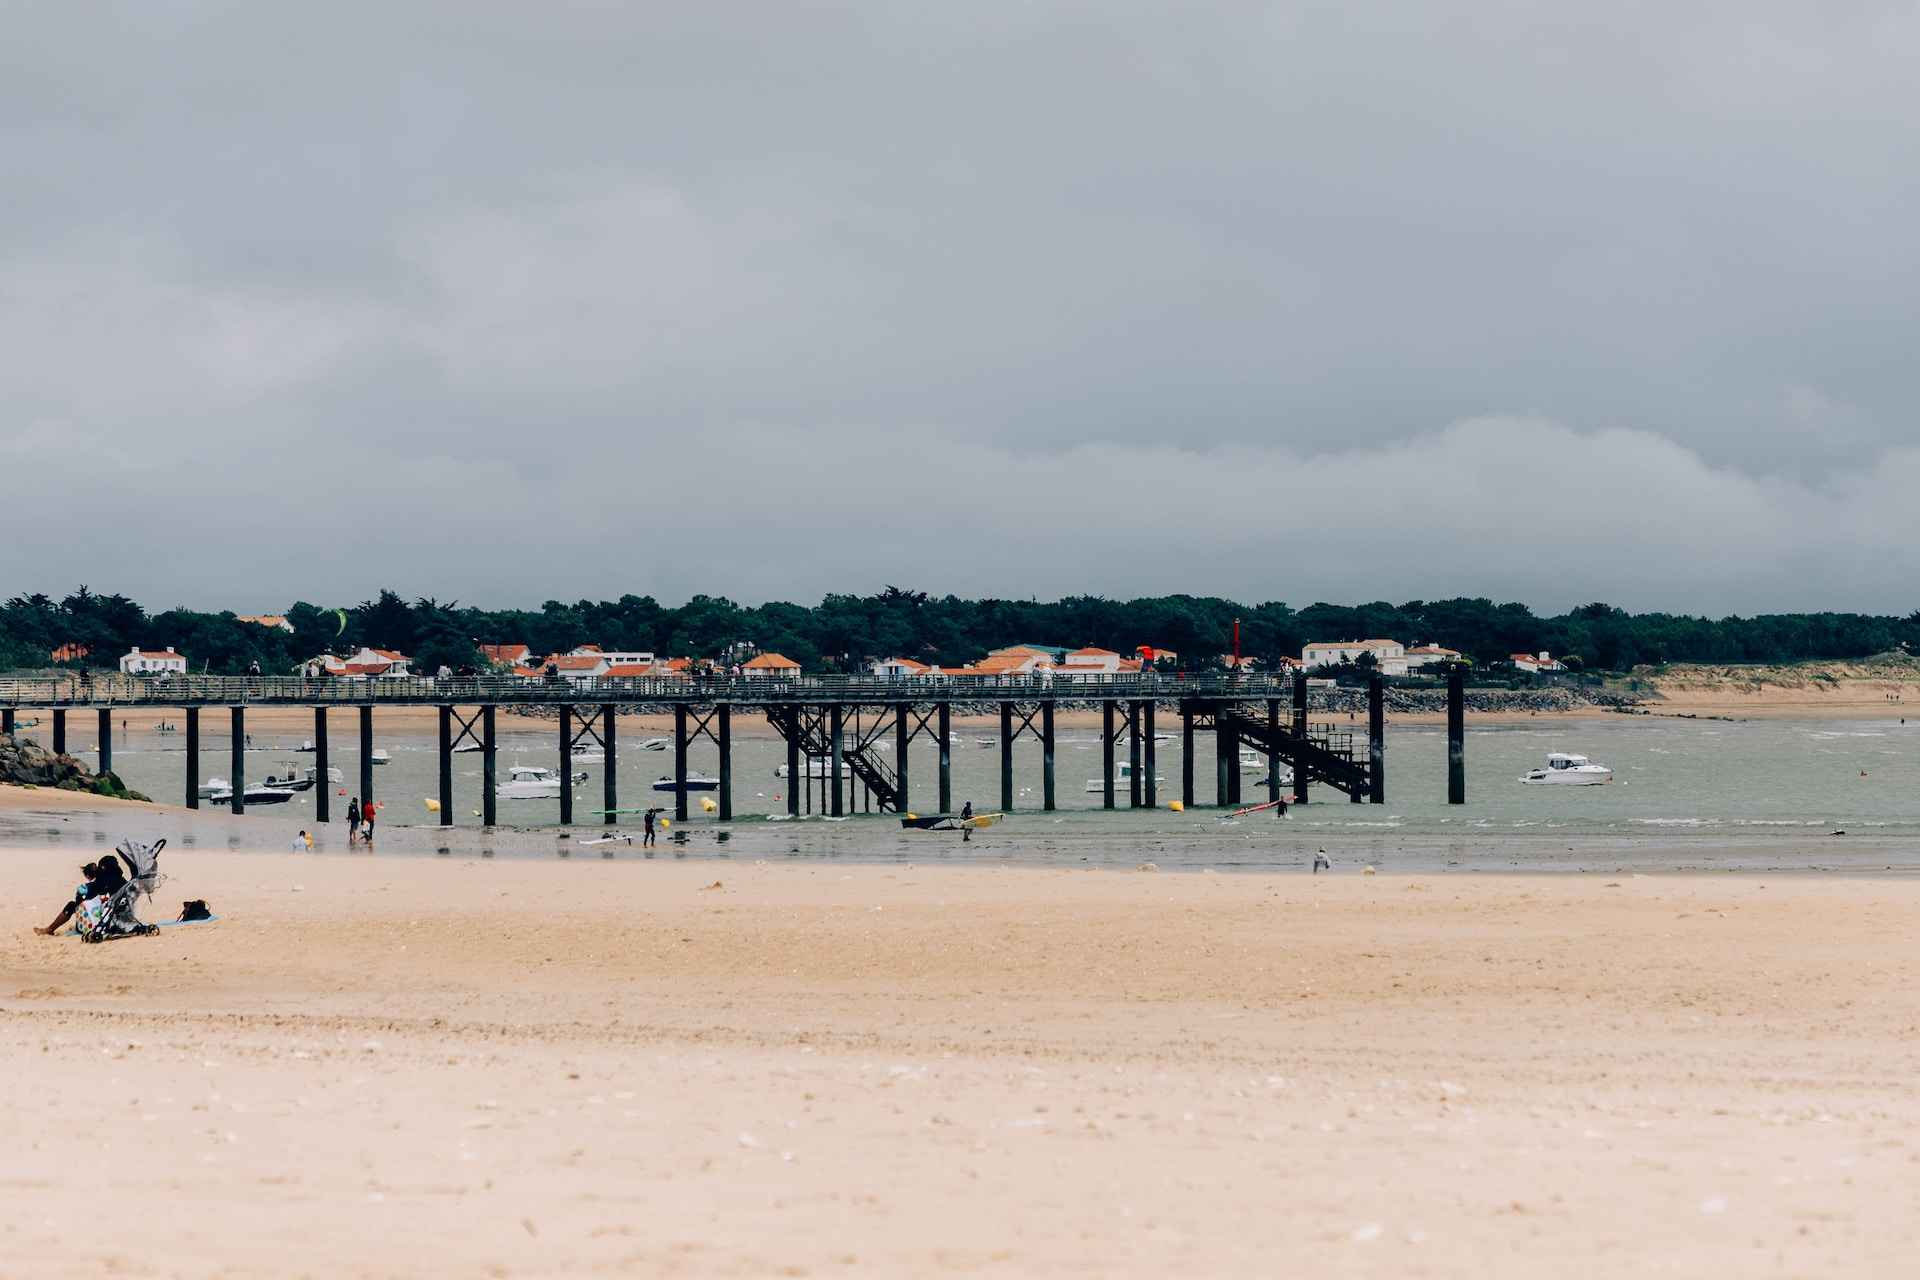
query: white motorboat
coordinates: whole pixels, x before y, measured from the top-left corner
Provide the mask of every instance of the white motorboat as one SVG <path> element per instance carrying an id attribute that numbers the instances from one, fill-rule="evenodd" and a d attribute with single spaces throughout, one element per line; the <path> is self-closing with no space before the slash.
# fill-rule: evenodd
<path id="1" fill-rule="evenodd" d="M 457 754 L 482 752 L 484 748 L 482 743 L 467 739 L 451 748 L 452 753 Z"/>
<path id="2" fill-rule="evenodd" d="M 199 785 L 197 791 L 198 797 L 202 799 L 210 799 L 219 794 L 227 794 L 230 798 L 231 788 L 230 781 L 217 777 L 211 777 Z"/>
<path id="3" fill-rule="evenodd" d="M 803 767 L 803 776 L 814 779 L 824 779 L 832 776 L 832 763 L 829 757 L 808 757 Z M 774 769 L 774 777 L 786 780 L 790 775 L 788 765 L 782 762 Z M 844 756 L 840 768 L 840 776 L 844 778 L 851 777 L 852 772 Z"/>
<path id="4" fill-rule="evenodd" d="M 1131 791 L 1133 775 L 1131 762 L 1123 761 L 1116 764 L 1114 779 L 1114 787 L 1116 794 Z M 1086 792 L 1090 794 L 1103 794 L 1105 789 L 1103 779 L 1093 777 L 1086 782 Z M 1153 778 L 1156 787 L 1164 785 L 1165 777 L 1156 773 Z"/>
<path id="5" fill-rule="evenodd" d="M 689 773 L 686 778 L 685 788 L 688 792 L 717 790 L 720 781 L 717 777 Z M 652 786 L 653 791 L 672 793 L 678 789 L 676 782 L 672 777 L 662 776 Z"/>
<path id="6" fill-rule="evenodd" d="M 276 786 L 254 785 L 244 788 L 244 803 L 249 806 L 287 803 L 296 794 L 293 790 Z M 232 805 L 234 797 L 230 785 L 207 798 L 214 804 Z"/>
<path id="7" fill-rule="evenodd" d="M 993 737 L 979 737 L 974 740 L 978 746 L 982 748 L 990 748 L 998 744 L 998 739 Z"/>
<path id="8" fill-rule="evenodd" d="M 316 749 L 315 743 L 310 739 L 303 741 L 302 745 L 295 749 L 298 753 L 315 753 Z"/>
<path id="9" fill-rule="evenodd" d="M 376 748 L 372 752 L 369 758 L 372 765 L 383 766 L 391 763 L 391 757 L 384 749 Z"/>
<path id="10" fill-rule="evenodd" d="M 639 749 L 650 751 L 666 751 L 670 745 L 669 740 L 663 737 L 655 737 L 641 741 L 638 745 Z"/>
<path id="11" fill-rule="evenodd" d="M 1546 768 L 1531 771 L 1519 780 L 1526 784 L 1589 785 L 1605 784 L 1612 780 L 1613 772 L 1608 766 L 1591 762 L 1587 756 L 1554 752 L 1548 755 Z"/>
<path id="12" fill-rule="evenodd" d="M 299 792 L 311 790 L 316 784 L 311 767 L 305 770 L 305 777 L 297 772 L 297 766 L 290 762 L 285 762 L 286 773 L 283 778 L 269 773 L 263 785 Z"/>
<path id="13" fill-rule="evenodd" d="M 496 796 L 502 799 L 545 799 L 558 798 L 565 781 L 556 770 L 537 766 L 514 765 L 510 768 L 508 781 L 496 785 Z"/>
<path id="14" fill-rule="evenodd" d="M 571 762 L 575 764 L 597 764 L 604 763 L 605 757 L 603 750 L 586 743 L 575 743 L 570 752 Z"/>
<path id="15" fill-rule="evenodd" d="M 336 766 L 329 766 L 326 772 L 328 782 L 332 784 L 342 784 L 344 780 L 341 769 Z M 309 767 L 304 770 L 304 777 L 311 782 L 317 782 L 316 771 L 313 767 Z"/>

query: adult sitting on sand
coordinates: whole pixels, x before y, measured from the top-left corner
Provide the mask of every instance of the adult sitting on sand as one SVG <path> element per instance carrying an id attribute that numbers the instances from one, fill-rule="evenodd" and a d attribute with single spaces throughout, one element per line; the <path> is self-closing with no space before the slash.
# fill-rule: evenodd
<path id="1" fill-rule="evenodd" d="M 85 878 L 84 883 L 78 887 L 51 924 L 45 927 L 36 927 L 35 932 L 43 936 L 53 936 L 70 921 L 82 903 L 99 896 L 110 895 L 125 886 L 126 880 L 117 858 L 108 853 L 97 863 L 85 863 L 81 869 Z"/>

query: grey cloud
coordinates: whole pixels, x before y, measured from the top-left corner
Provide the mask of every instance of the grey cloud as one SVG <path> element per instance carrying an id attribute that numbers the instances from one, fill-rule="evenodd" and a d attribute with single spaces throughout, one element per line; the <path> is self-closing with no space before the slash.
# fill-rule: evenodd
<path id="1" fill-rule="evenodd" d="M 802 597 L 889 581 L 992 594 L 1195 589 L 1299 599 L 1473 593 L 1683 607 L 1908 607 L 1897 489 L 1914 449 L 1914 237 L 1917 20 L 1896 6 L 1618 7 L 1545 23 L 1533 5 L 853 6 L 338 6 L 298 18 L 263 5 L 153 4 L 24 12 L 0 60 L 0 161 L 14 178 L 0 232 L 0 448 L 16 510 L 58 521 L 0 556 L 9 589 L 92 585 L 208 605 L 345 597 L 380 584 L 495 603 L 628 590 Z M 74 518 L 101 509 L 171 536 L 143 546 Z"/>

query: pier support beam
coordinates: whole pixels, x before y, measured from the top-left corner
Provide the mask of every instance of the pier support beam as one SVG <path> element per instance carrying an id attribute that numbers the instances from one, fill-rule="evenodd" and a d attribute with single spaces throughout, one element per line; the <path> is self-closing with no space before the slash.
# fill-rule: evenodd
<path id="1" fill-rule="evenodd" d="M 572 715 L 573 707 L 562 703 L 558 708 L 558 732 L 559 754 L 558 770 L 562 781 L 559 797 L 561 826 L 570 826 L 573 821 Z"/>
<path id="2" fill-rule="evenodd" d="M 112 770 L 112 728 L 111 719 L 112 713 L 110 708 L 100 708 L 97 713 L 98 727 L 97 753 L 98 757 L 98 772 L 103 774 Z"/>
<path id="3" fill-rule="evenodd" d="M 1182 724 L 1182 776 L 1181 799 L 1183 807 L 1192 807 L 1195 803 L 1195 774 L 1194 755 L 1195 739 L 1192 706 L 1183 700 L 1180 707 Z"/>
<path id="4" fill-rule="evenodd" d="M 64 755 L 66 751 L 66 713 L 64 709 L 57 708 L 52 711 L 52 750 L 55 755 Z"/>
<path id="5" fill-rule="evenodd" d="M 1292 695 L 1293 735 L 1304 742 L 1308 736 L 1308 720 L 1307 677 L 1304 670 L 1294 673 Z M 1305 805 L 1309 797 L 1309 778 L 1303 757 L 1296 759 L 1294 770 L 1294 804 Z"/>
<path id="6" fill-rule="evenodd" d="M 838 817 L 843 816 L 844 810 L 842 773 L 844 754 L 844 707 L 836 703 L 830 707 L 830 777 L 831 789 L 830 816 Z"/>
<path id="7" fill-rule="evenodd" d="M 11 738 L 15 732 L 15 712 L 12 708 L 0 709 L 0 734 Z"/>
<path id="8" fill-rule="evenodd" d="M 452 805 L 453 786 L 452 749 L 452 707 L 442 705 L 438 710 L 438 784 L 439 826 L 451 826 L 453 820 Z"/>
<path id="9" fill-rule="evenodd" d="M 1000 808 L 1003 812 L 1012 810 L 1014 806 L 1013 755 L 1013 703 L 1004 701 L 1000 705 Z"/>
<path id="10" fill-rule="evenodd" d="M 1368 698 L 1369 775 L 1368 800 L 1374 804 L 1384 804 L 1386 799 L 1384 757 L 1384 679 L 1377 673 L 1369 679 Z"/>
<path id="11" fill-rule="evenodd" d="M 243 706 L 233 706 L 231 711 L 230 764 L 230 784 L 232 799 L 232 812 L 237 816 L 244 813 L 245 772 L 245 714 Z"/>
<path id="12" fill-rule="evenodd" d="M 603 824 L 610 826 L 616 824 L 618 803 L 617 762 L 616 711 L 614 704 L 605 704 L 601 709 L 603 751 L 604 755 L 603 798 Z"/>
<path id="13" fill-rule="evenodd" d="M 1466 788 L 1464 746 L 1464 671 L 1457 665 L 1449 669 L 1447 679 L 1448 800 L 1449 805 L 1462 805 L 1466 804 Z"/>
<path id="14" fill-rule="evenodd" d="M 1142 762 L 1140 722 L 1140 704 L 1136 701 L 1129 710 L 1128 721 L 1129 746 L 1128 750 L 1129 764 L 1129 805 L 1133 810 L 1141 807 L 1143 797 L 1141 771 Z"/>
<path id="15" fill-rule="evenodd" d="M 895 753 L 897 764 L 897 809 L 902 815 L 911 811 L 909 761 L 910 731 L 909 718 L 912 714 L 912 706 L 904 704 L 895 709 Z"/>
<path id="16" fill-rule="evenodd" d="M 1155 702 L 1150 699 L 1139 704 L 1138 723 L 1142 726 L 1141 731 L 1143 743 L 1144 771 L 1142 786 L 1145 808 L 1158 809 L 1157 775 L 1157 756 L 1155 740 Z"/>
<path id="17" fill-rule="evenodd" d="M 363 814 L 374 796 L 373 769 L 373 706 L 369 704 L 358 707 L 359 729 L 359 753 L 360 799 Z"/>
<path id="18" fill-rule="evenodd" d="M 198 810 L 200 803 L 199 791 L 200 781 L 199 707 L 184 708 L 186 727 L 186 760 L 184 801 L 187 808 Z"/>
<path id="19" fill-rule="evenodd" d="M 688 813 L 686 784 L 687 772 L 686 756 L 688 745 L 687 719 L 688 713 L 686 704 L 676 703 L 674 709 L 674 817 L 676 821 L 685 822 Z"/>
<path id="20" fill-rule="evenodd" d="M 496 709 L 494 704 L 486 704 L 481 708 L 482 738 L 482 820 L 485 827 L 490 828 L 495 825 L 497 810 L 497 762 Z"/>
<path id="21" fill-rule="evenodd" d="M 1049 812 L 1056 811 L 1056 752 L 1055 707 L 1051 700 L 1042 704 L 1043 800 L 1043 810 Z"/>
<path id="22" fill-rule="evenodd" d="M 320 822 L 330 822 L 330 808 L 332 796 L 332 787 L 329 772 L 328 722 L 326 708 L 314 707 L 314 728 L 315 784 L 313 792 L 315 799 L 315 821 Z"/>
<path id="23" fill-rule="evenodd" d="M 939 755 L 938 768 L 938 808 L 941 813 L 952 811 L 951 776 L 951 700 L 943 700 L 937 706 L 937 720 Z"/>
<path id="24" fill-rule="evenodd" d="M 729 821 L 733 818 L 732 797 L 732 774 L 730 726 L 731 704 L 723 703 L 716 707 L 717 727 L 717 743 L 719 760 L 718 781 L 718 821 Z"/>
<path id="25" fill-rule="evenodd" d="M 1102 701 L 1102 782 L 1103 808 L 1110 810 L 1115 809 L 1115 776 L 1116 772 L 1114 718 L 1114 710 L 1112 701 Z"/>

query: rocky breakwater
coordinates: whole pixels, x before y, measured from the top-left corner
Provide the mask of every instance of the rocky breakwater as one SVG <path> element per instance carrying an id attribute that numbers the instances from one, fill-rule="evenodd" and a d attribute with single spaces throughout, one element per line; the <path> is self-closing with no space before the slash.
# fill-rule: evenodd
<path id="1" fill-rule="evenodd" d="M 29 739 L 0 737 L 0 784 L 47 788 L 93 794 L 110 798 L 149 801 L 149 797 L 126 787 L 117 775 L 111 771 L 95 775 L 71 755 L 51 753 Z"/>
<path id="2" fill-rule="evenodd" d="M 1555 686 L 1523 689 L 1468 687 L 1464 692 L 1465 706 L 1468 712 L 1506 714 L 1563 712 L 1585 710 L 1617 710 L 1638 704 L 1634 698 L 1599 690 Z M 1446 707 L 1445 689 L 1404 689 L 1389 687 L 1384 694 L 1387 712 L 1444 714 Z M 1309 696 L 1310 709 L 1316 712 L 1349 712 L 1364 715 L 1367 708 L 1367 692 L 1360 688 L 1314 689 Z"/>

